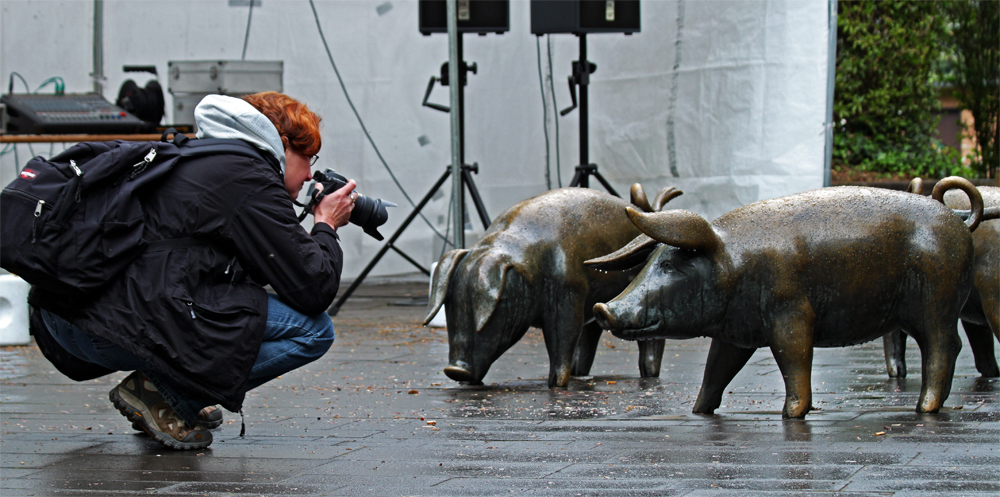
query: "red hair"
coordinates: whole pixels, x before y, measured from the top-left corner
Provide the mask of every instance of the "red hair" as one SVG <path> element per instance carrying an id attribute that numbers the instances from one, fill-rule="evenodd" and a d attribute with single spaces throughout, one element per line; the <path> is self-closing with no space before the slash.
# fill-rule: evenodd
<path id="1" fill-rule="evenodd" d="M 275 125 L 280 136 L 288 140 L 289 148 L 308 157 L 317 154 L 321 147 L 321 135 L 319 129 L 320 117 L 314 113 L 303 103 L 281 93 L 271 91 L 252 94 L 241 98 L 263 114 Z"/>

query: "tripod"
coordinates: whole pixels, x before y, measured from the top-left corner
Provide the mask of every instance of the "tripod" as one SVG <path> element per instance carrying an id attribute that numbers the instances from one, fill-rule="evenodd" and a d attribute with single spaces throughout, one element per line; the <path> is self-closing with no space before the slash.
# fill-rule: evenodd
<path id="1" fill-rule="evenodd" d="M 587 60 L 587 54 L 586 33 L 578 33 L 580 58 L 572 63 L 572 74 L 569 78 L 569 87 L 573 105 L 560 111 L 560 115 L 564 116 L 577 107 L 576 85 L 579 87 L 580 129 L 580 165 L 576 166 L 574 176 L 569 186 L 589 187 L 589 177 L 594 176 L 610 194 L 621 197 L 600 173 L 596 164 L 589 163 L 589 144 L 588 140 L 589 126 L 588 91 L 589 75 L 596 71 L 597 65 Z"/>
<path id="2" fill-rule="evenodd" d="M 467 165 L 464 161 L 465 128 L 464 123 L 464 87 L 467 83 L 466 73 L 470 71 L 476 73 L 476 64 L 468 65 L 462 61 L 459 70 L 458 102 L 459 124 L 459 143 L 461 170 L 461 175 L 453 180 L 461 182 L 462 195 L 456 201 L 455 215 L 462 219 L 465 214 L 465 198 L 464 191 L 468 190 L 485 230 L 490 226 L 490 219 L 486 212 L 485 206 L 473 181 L 472 173 L 478 173 L 478 164 Z M 328 311 L 328 315 L 335 316 L 346 301 L 385 254 L 392 249 L 426 275 L 430 276 L 430 271 L 395 245 L 396 241 L 441 187 L 447 178 L 452 174 L 451 167 L 447 166 L 445 171 L 371 261 Z M 452 110 L 445 106 L 427 102 L 436 81 L 443 86 L 449 86 L 448 69 L 447 61 L 441 68 L 441 77 L 432 76 L 423 101 L 423 105 L 443 112 L 448 112 Z M 460 32 L 456 38 L 458 50 L 458 60 L 462 60 L 462 37 Z"/>

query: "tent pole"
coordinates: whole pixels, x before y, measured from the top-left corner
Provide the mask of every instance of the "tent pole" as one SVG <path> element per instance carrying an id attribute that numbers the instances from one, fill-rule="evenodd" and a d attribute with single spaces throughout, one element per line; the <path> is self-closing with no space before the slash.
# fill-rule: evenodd
<path id="1" fill-rule="evenodd" d="M 460 34 L 457 28 L 457 0 L 446 0 L 447 27 L 449 44 L 449 82 L 451 111 L 451 156 L 452 196 L 454 204 L 453 229 L 454 240 L 453 248 L 457 249 L 464 248 L 464 197 L 462 167 L 462 149 L 460 99 L 461 82 L 459 73 L 461 61 L 459 55 Z"/>
<path id="2" fill-rule="evenodd" d="M 103 96 L 104 77 L 103 66 L 103 0 L 94 0 L 93 37 L 93 71 L 92 76 L 94 84 L 94 92 Z"/>
<path id="3" fill-rule="evenodd" d="M 837 20 L 838 0 L 829 0 L 829 11 L 828 16 L 829 22 L 828 31 L 828 69 L 825 138 L 824 175 L 824 186 L 830 186 L 832 169 L 833 137 L 834 126 L 833 119 L 833 112 L 836 66 Z"/>

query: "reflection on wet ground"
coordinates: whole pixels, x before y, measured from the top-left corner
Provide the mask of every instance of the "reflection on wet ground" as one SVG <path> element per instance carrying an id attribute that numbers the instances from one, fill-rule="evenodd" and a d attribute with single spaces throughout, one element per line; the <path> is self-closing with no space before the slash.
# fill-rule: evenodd
<path id="1" fill-rule="evenodd" d="M 386 305 L 426 293 L 426 285 L 365 286 L 334 320 L 338 339 L 325 358 L 249 393 L 244 411 L 248 435 L 240 437 L 240 416 L 229 413 L 211 448 L 196 452 L 169 452 L 133 430 L 107 401 L 107 392 L 125 373 L 77 384 L 56 373 L 34 347 L 0 349 L 0 487 L 2 495 L 104 495 L 152 493 L 159 495 L 682 495 L 796 495 L 836 493 L 842 495 L 996 495 L 1000 490 L 1000 380 L 980 378 L 966 344 L 960 356 L 951 395 L 940 414 L 919 415 L 914 412 L 920 386 L 919 354 L 911 340 L 909 378 L 892 380 L 885 375 L 880 341 L 843 349 L 817 349 L 813 368 L 814 410 L 804 421 L 780 419 L 784 395 L 781 376 L 768 350 L 758 351 L 729 387 L 715 416 L 692 415 L 708 348 L 707 339 L 668 342 L 660 378 L 639 379 L 636 344 L 605 336 L 590 376 L 574 378 L 567 389 L 547 389 L 548 363 L 541 335 L 534 329 L 493 365 L 482 386 L 462 386 L 444 377 L 448 338 L 445 330 L 420 328 L 423 306 Z"/>

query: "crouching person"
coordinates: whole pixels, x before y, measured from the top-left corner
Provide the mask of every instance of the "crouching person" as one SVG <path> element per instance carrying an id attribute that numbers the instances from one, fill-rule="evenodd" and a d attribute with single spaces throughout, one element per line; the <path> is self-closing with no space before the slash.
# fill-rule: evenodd
<path id="1" fill-rule="evenodd" d="M 28 300 L 35 309 L 33 331 L 44 354 L 62 371 L 77 381 L 117 371 L 134 371 L 109 393 L 110 400 L 127 419 L 159 442 L 173 449 L 200 449 L 212 444 L 211 428 L 222 424 L 220 405 L 233 412 L 240 411 L 247 391 L 321 357 L 334 341 L 334 329 L 326 311 L 338 291 L 343 259 L 337 229 L 347 224 L 357 195 L 354 181 L 323 198 L 313 211 L 315 223 L 310 233 L 299 224 L 293 205 L 321 146 L 318 116 L 297 100 L 272 91 L 239 99 L 216 95 L 206 97 L 195 110 L 199 138 L 242 139 L 261 152 L 255 157 L 225 153 L 182 159 L 164 179 L 143 194 L 145 235 L 151 246 L 99 294 L 82 301 L 69 301 L 35 288 Z M 277 295 L 264 290 L 268 284 Z"/>

